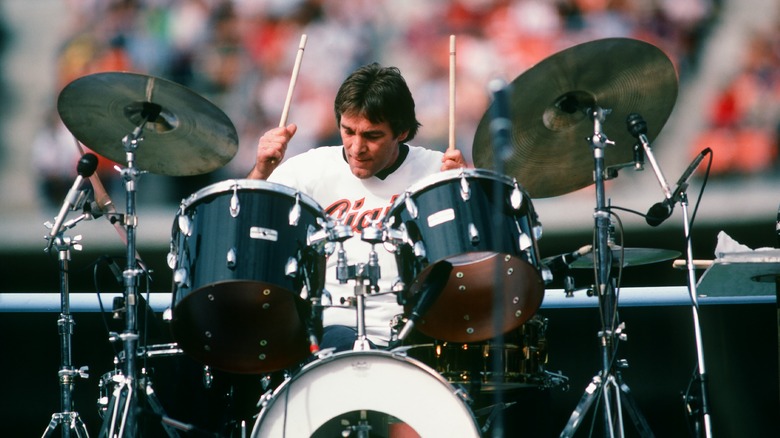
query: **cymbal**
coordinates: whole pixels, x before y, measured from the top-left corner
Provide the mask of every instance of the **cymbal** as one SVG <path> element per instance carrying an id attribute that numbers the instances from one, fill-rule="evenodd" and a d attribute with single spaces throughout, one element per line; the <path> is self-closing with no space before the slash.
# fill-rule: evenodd
<path id="1" fill-rule="evenodd" d="M 517 77 L 505 88 L 508 93 L 511 129 L 509 142 L 512 150 L 503 166 L 504 173 L 515 177 L 532 198 L 552 197 L 568 193 L 593 184 L 594 160 L 592 147 L 587 139 L 594 134 L 594 124 L 588 110 L 595 106 L 611 111 L 602 125 L 603 134 L 616 144 L 605 146 L 605 167 L 633 163 L 633 146 L 637 140 L 627 130 L 626 118 L 631 113 L 639 113 L 647 123 L 648 142 L 655 138 L 671 114 L 678 93 L 678 83 L 675 69 L 668 57 L 655 46 L 638 40 L 622 38 L 610 38 L 577 45 L 550 56 Z M 496 170 L 490 129 L 494 102 L 483 116 L 475 133 L 473 148 L 473 161 L 476 167 Z"/>
<path id="2" fill-rule="evenodd" d="M 622 252 L 623 267 L 629 267 L 650 264 L 660 262 L 677 258 L 681 254 L 679 251 L 649 248 L 624 248 L 619 245 L 609 245 L 613 262 L 613 266 L 620 266 L 621 254 Z M 594 266 L 594 253 L 592 249 L 567 265 L 576 269 L 592 269 Z M 543 263 L 551 261 L 558 256 L 544 259 Z"/>
<path id="3" fill-rule="evenodd" d="M 135 165 L 140 169 L 153 173 L 174 176 L 198 175 L 210 172 L 227 164 L 238 151 L 238 138 L 236 130 L 229 118 L 215 105 L 186 87 L 164 79 L 135 73 L 117 72 L 105 72 L 84 76 L 69 83 L 59 94 L 57 105 L 61 119 L 72 134 L 82 143 L 97 153 L 118 163 L 126 163 L 126 153 L 122 140 L 143 123 L 142 138 L 135 150 Z"/>

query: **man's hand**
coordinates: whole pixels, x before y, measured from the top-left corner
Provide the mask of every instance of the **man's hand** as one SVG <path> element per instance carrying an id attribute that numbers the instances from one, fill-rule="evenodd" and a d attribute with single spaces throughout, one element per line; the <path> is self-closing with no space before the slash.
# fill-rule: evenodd
<path id="1" fill-rule="evenodd" d="M 448 149 L 444 154 L 442 158 L 442 162 L 441 171 L 463 168 L 467 167 L 467 164 L 460 150 L 456 149 Z"/>
<path id="2" fill-rule="evenodd" d="M 255 165 L 247 177 L 250 179 L 267 179 L 284 158 L 288 143 L 297 131 L 297 127 L 294 123 L 284 127 L 280 127 L 274 128 L 268 131 L 259 139 L 257 147 Z"/>

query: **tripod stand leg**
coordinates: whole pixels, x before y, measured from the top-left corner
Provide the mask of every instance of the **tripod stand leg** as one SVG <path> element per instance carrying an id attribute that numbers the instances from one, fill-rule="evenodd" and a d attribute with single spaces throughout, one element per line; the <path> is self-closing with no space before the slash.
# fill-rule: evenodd
<path id="1" fill-rule="evenodd" d="M 77 412 L 68 412 L 66 413 L 59 413 L 53 414 L 50 422 L 42 436 L 44 438 L 51 436 L 59 425 L 63 425 L 63 437 L 70 437 L 71 430 L 77 438 L 89 438 L 88 432 L 84 423 Z"/>
<path id="2" fill-rule="evenodd" d="M 125 430 L 133 395 L 133 391 L 131 383 L 126 378 L 114 391 L 106 411 L 111 413 L 105 418 L 99 437 L 102 438 L 117 438 L 124 437 L 126 432 L 128 436 L 135 436 L 135 431 Z"/>
<path id="3" fill-rule="evenodd" d="M 603 383 L 601 376 L 596 375 L 587 387 L 576 408 L 572 413 L 568 422 L 564 429 L 560 434 L 560 438 L 567 438 L 572 437 L 580 425 L 585 415 L 593 404 L 596 399 L 600 396 Z"/>
<path id="4" fill-rule="evenodd" d="M 628 414 L 641 437 L 648 438 L 654 438 L 654 434 L 650 428 L 649 425 L 639 409 L 637 404 L 631 393 L 630 388 L 623 382 L 619 372 L 617 375 L 617 380 L 619 387 L 621 400 L 627 405 Z"/>
<path id="5" fill-rule="evenodd" d="M 157 416 L 161 419 L 160 423 L 169 437 L 174 438 L 180 437 L 176 429 L 165 421 L 167 417 L 163 407 L 156 395 L 150 381 L 146 381 L 144 384 L 146 397 L 147 402 Z"/>
<path id="6" fill-rule="evenodd" d="M 43 434 L 42 437 L 43 438 L 49 437 L 56 429 L 58 424 L 60 423 L 60 414 L 53 414 L 51 420 Z"/>

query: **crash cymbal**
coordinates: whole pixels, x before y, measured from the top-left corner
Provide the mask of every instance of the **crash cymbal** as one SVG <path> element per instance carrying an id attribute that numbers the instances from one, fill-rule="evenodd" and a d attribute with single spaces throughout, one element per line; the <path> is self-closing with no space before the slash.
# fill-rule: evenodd
<path id="1" fill-rule="evenodd" d="M 209 101 L 185 87 L 161 78 L 126 72 L 104 72 L 85 76 L 72 81 L 63 89 L 58 98 L 58 111 L 64 124 L 77 139 L 94 151 L 118 163 L 126 163 L 126 154 L 122 139 L 129 134 L 150 115 L 143 127 L 142 138 L 135 151 L 135 164 L 139 169 L 162 175 L 179 176 L 204 174 L 220 168 L 230 161 L 238 150 L 238 136 L 235 128 L 227 116 Z"/>
<path id="2" fill-rule="evenodd" d="M 612 255 L 613 266 L 620 266 L 621 256 L 623 261 L 622 267 L 628 267 L 637 266 L 655 263 L 673 259 L 680 256 L 680 252 L 672 250 L 657 249 L 651 248 L 624 248 L 619 245 L 609 245 Z M 594 253 L 591 246 L 590 250 L 574 260 L 569 262 L 568 267 L 577 269 L 588 268 L 592 269 L 594 266 Z M 555 256 L 543 260 L 543 264 L 548 264 L 553 260 L 561 256 Z"/>
<path id="3" fill-rule="evenodd" d="M 622 38 L 611 38 L 580 44 L 548 57 L 513 80 L 507 87 L 511 126 L 509 142 L 512 150 L 504 165 L 504 173 L 515 177 L 532 198 L 552 197 L 568 193 L 593 184 L 594 161 L 592 147 L 587 138 L 593 135 L 594 127 L 588 109 L 595 106 L 611 110 L 602 126 L 603 133 L 616 144 L 605 147 L 605 166 L 609 167 L 632 162 L 635 140 L 627 130 L 626 118 L 631 113 L 639 113 L 647 123 L 647 137 L 651 141 L 656 137 L 671 113 L 677 97 L 678 85 L 676 72 L 669 58 L 657 47 L 641 41 Z M 493 110 L 492 105 L 482 117 L 475 134 L 473 149 L 473 161 L 476 167 L 495 170 L 493 145 L 490 130 Z"/>

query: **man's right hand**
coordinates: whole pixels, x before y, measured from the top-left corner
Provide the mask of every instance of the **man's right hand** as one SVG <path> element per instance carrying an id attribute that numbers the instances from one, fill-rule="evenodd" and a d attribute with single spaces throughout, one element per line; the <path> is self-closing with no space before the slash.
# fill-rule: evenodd
<path id="1" fill-rule="evenodd" d="M 268 178 L 284 158 L 288 143 L 297 131 L 297 125 L 290 124 L 285 127 L 278 127 L 265 132 L 258 142 L 256 153 L 256 160 L 255 165 L 247 177 L 250 179 L 260 179 L 264 180 Z"/>

